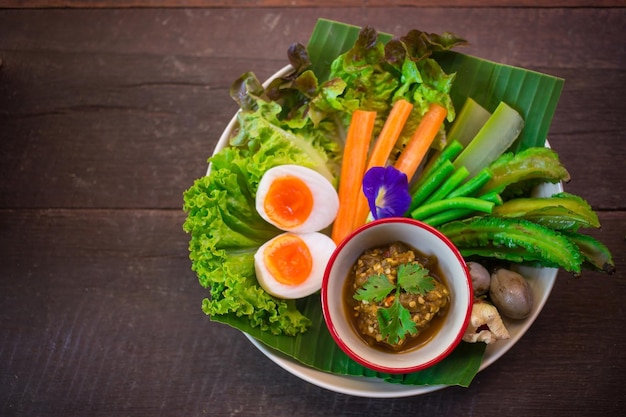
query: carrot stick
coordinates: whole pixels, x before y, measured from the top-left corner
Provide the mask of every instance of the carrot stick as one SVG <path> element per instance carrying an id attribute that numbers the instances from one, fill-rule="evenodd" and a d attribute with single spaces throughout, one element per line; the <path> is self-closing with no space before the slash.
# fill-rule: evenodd
<path id="1" fill-rule="evenodd" d="M 413 104 L 403 99 L 401 99 L 395 102 L 372 150 L 366 167 L 364 172 L 375 166 L 385 166 L 390 154 L 402 131 L 413 108 Z M 357 198 L 356 210 L 354 216 L 354 223 L 353 227 L 355 229 L 365 223 L 368 216 L 369 210 L 368 202 L 364 194 L 360 192 Z"/>
<path id="2" fill-rule="evenodd" d="M 413 108 L 411 103 L 403 99 L 399 99 L 394 104 L 375 144 L 369 157 L 367 167 L 368 169 L 374 166 L 384 166 L 397 140 L 400 135 Z"/>
<path id="3" fill-rule="evenodd" d="M 424 115 L 412 137 L 409 140 L 404 150 L 403 150 L 394 167 L 407 175 L 409 182 L 412 178 L 435 138 L 447 115 L 447 110 L 442 106 L 436 103 L 431 103 L 429 109 Z"/>
<path id="4" fill-rule="evenodd" d="M 348 130 L 343 156 L 343 161 L 340 174 L 338 191 L 339 203 L 339 209 L 332 228 L 331 237 L 337 244 L 353 230 L 353 219 L 357 198 L 361 190 L 361 184 L 367 160 L 367 156 L 374 127 L 376 111 L 355 110 L 353 114 Z"/>

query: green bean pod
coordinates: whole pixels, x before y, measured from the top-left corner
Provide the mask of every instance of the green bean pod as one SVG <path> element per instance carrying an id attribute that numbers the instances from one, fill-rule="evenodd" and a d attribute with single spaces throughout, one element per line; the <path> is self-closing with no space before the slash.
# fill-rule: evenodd
<path id="1" fill-rule="evenodd" d="M 457 198 L 440 200 L 427 204 L 422 205 L 411 212 L 411 217 L 417 220 L 422 220 L 434 215 L 448 210 L 463 209 L 473 211 L 477 211 L 485 213 L 490 213 L 495 205 L 493 202 L 478 198 L 464 197 L 455 197 Z"/>
<path id="2" fill-rule="evenodd" d="M 471 209 L 461 208 L 457 208 L 455 209 L 449 209 L 432 215 L 423 219 L 422 221 L 434 227 L 438 227 L 449 222 L 466 218 L 475 215 L 484 214 Z M 491 202 L 495 205 L 502 204 L 502 200 L 498 193 L 492 192 L 481 196 L 477 198 Z"/>
<path id="3" fill-rule="evenodd" d="M 454 165 L 448 160 L 446 160 L 435 170 L 417 190 L 412 196 L 412 200 L 410 206 L 409 211 L 413 210 L 425 201 L 430 195 L 433 192 L 454 172 Z"/>
<path id="4" fill-rule="evenodd" d="M 450 162 L 460 154 L 464 147 L 459 141 L 452 140 L 446 147 L 431 158 L 424 168 L 419 178 L 412 187 L 411 192 L 413 194 L 420 188 L 421 188 L 428 178 L 447 161 Z"/>
<path id="5" fill-rule="evenodd" d="M 443 183 L 443 184 L 428 197 L 424 203 L 427 204 L 441 200 L 447 197 L 449 193 L 458 187 L 460 183 L 466 179 L 469 175 L 468 170 L 464 167 L 460 167 L 453 172 Z"/>
<path id="6" fill-rule="evenodd" d="M 457 197 L 467 196 L 471 196 L 475 193 L 494 176 L 489 168 L 484 168 L 477 174 L 460 186 L 447 195 L 448 198 Z"/>

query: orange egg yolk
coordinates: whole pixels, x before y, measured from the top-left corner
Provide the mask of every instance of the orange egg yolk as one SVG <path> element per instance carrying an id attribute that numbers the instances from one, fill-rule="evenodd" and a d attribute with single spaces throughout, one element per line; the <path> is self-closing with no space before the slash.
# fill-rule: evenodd
<path id="1" fill-rule="evenodd" d="M 275 179 L 270 186 L 264 201 L 264 209 L 267 216 L 276 224 L 280 227 L 287 228 L 292 228 L 304 223 L 309 216 L 313 208 L 313 195 L 306 183 L 300 179 L 295 177 L 288 176 Z"/>
<path id="2" fill-rule="evenodd" d="M 304 282 L 310 274 L 313 264 L 313 259 L 309 249 L 305 242 L 298 236 L 291 234 L 285 234 L 274 239 L 265 249 L 263 253 L 265 264 L 271 275 L 280 283 L 287 285 L 298 285 Z"/>

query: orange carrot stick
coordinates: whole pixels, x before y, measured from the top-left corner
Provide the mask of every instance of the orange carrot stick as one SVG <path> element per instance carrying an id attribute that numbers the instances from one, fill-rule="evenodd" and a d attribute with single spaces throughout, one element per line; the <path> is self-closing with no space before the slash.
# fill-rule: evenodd
<path id="1" fill-rule="evenodd" d="M 346 139 L 343 156 L 343 161 L 340 174 L 338 190 L 339 206 L 338 212 L 332 228 L 331 237 L 337 244 L 353 230 L 353 219 L 357 198 L 361 190 L 361 184 L 367 160 L 367 156 L 374 127 L 376 112 L 372 111 L 356 110 L 352 115 Z"/>
<path id="2" fill-rule="evenodd" d="M 375 166 L 385 166 L 393 148 L 402 131 L 413 108 L 413 104 L 403 99 L 401 99 L 395 102 L 373 148 L 364 172 Z M 364 224 L 368 216 L 369 208 L 367 200 L 363 193 L 359 192 L 354 220 L 353 228 L 356 228 Z"/>
<path id="3" fill-rule="evenodd" d="M 436 103 L 431 103 L 429 109 L 424 115 L 412 137 L 411 137 L 394 166 L 398 170 L 405 173 L 410 182 L 417 169 L 428 151 L 447 115 L 447 110 L 442 106 Z"/>

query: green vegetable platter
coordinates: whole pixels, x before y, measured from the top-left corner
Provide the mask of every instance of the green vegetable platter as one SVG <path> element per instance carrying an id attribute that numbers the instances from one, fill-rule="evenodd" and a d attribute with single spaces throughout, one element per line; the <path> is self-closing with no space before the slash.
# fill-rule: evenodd
<path id="1" fill-rule="evenodd" d="M 360 51 L 362 28 L 320 18 L 305 49 L 290 48 L 288 64 L 261 85 L 250 72 L 234 82 L 231 94 L 241 108 L 226 127 L 211 158 L 207 176 L 198 179 L 184 194 L 184 208 L 188 216 L 183 229 L 191 235 L 189 247 L 193 270 L 197 273 L 200 284 L 209 291 L 202 308 L 216 322 L 224 323 L 242 331 L 257 348 L 278 365 L 302 379 L 333 391 L 365 397 L 397 397 L 421 394 L 452 385 L 467 387 L 477 373 L 497 360 L 521 338 L 538 316 L 549 296 L 559 267 L 543 267 L 521 264 L 517 268 L 529 281 L 536 300 L 531 315 L 523 320 L 505 321 L 511 338 L 491 344 L 462 342 L 449 357 L 429 369 L 406 375 L 381 374 L 362 367 L 344 354 L 334 342 L 325 326 L 318 293 L 298 300 L 281 300 L 266 293 L 256 281 L 253 256 L 258 247 L 280 232 L 260 218 L 254 209 L 254 192 L 262 174 L 274 165 L 299 164 L 316 169 L 336 184 L 339 179 L 337 167 L 341 165 L 340 126 L 347 127 L 347 122 L 341 122 L 352 106 L 363 106 L 364 101 L 384 115 L 389 113 L 388 80 L 378 72 L 360 68 L 357 75 L 371 84 L 368 97 L 337 98 L 347 86 L 337 84 L 333 74 L 349 72 L 349 65 L 338 69 L 337 58 L 348 51 Z M 524 118 L 524 128 L 509 149 L 514 152 L 533 147 L 548 147 L 546 137 L 564 82 L 561 78 L 484 60 L 449 50 L 463 40 L 447 34 L 433 39 L 444 45 L 435 47 L 432 57 L 443 71 L 429 61 L 420 76 L 438 78 L 431 90 L 411 91 L 411 98 L 420 95 L 424 102 L 435 101 L 448 108 L 449 124 L 470 97 L 491 113 L 503 102 L 516 109 Z M 533 197 L 547 197 L 563 192 L 561 181 L 540 183 L 533 188 Z M 391 35 L 374 33 L 382 46 L 394 39 Z M 407 62 L 400 65 L 404 80 L 411 77 Z M 360 57 L 368 62 L 370 49 Z M 306 107 L 298 102 L 306 97 Z M 290 118 L 283 114 L 288 107 Z M 403 89 L 394 87 L 394 94 Z"/>

